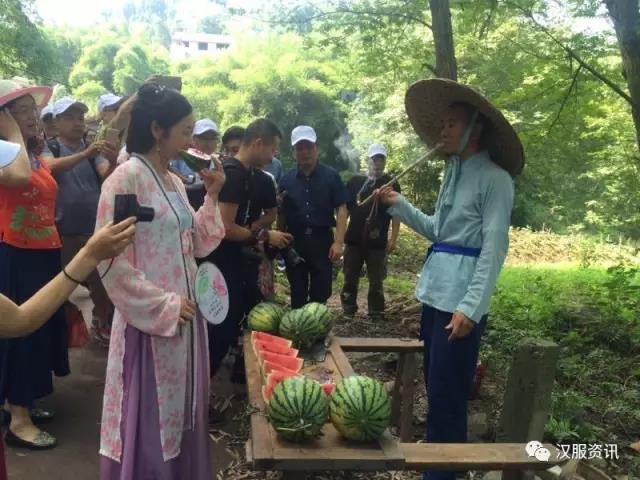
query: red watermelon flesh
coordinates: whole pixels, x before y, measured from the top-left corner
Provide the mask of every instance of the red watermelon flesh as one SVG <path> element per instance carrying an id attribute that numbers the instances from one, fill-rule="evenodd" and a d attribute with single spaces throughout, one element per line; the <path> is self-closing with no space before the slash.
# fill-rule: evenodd
<path id="1" fill-rule="evenodd" d="M 261 352 L 267 352 L 279 354 L 288 356 L 297 357 L 299 351 L 296 349 L 277 344 L 272 342 L 260 340 L 255 340 L 254 344 L 254 350 L 259 357 Z"/>
<path id="2" fill-rule="evenodd" d="M 321 385 L 326 395 L 329 397 L 331 396 L 335 388 L 335 384 L 331 383 L 325 383 Z"/>
<path id="3" fill-rule="evenodd" d="M 266 351 L 262 351 L 258 355 L 261 363 L 268 361 L 285 368 L 286 369 L 293 370 L 297 372 L 301 370 L 304 362 L 302 359 L 295 357 L 273 353 Z"/>
<path id="4" fill-rule="evenodd" d="M 298 375 L 295 373 L 291 373 L 291 371 L 273 370 L 268 375 L 266 379 L 266 384 L 274 388 L 282 381 L 287 378 Z"/>
<path id="5" fill-rule="evenodd" d="M 251 331 L 251 340 L 255 347 L 255 342 L 259 341 L 284 347 L 291 348 L 293 342 L 281 337 L 269 334 L 265 332 L 255 331 Z"/>
<path id="6" fill-rule="evenodd" d="M 265 403 L 268 403 L 271 395 L 272 395 L 274 387 L 270 385 L 266 384 L 268 385 L 263 385 L 262 389 L 262 393 L 263 399 Z"/>
<path id="7" fill-rule="evenodd" d="M 279 371 L 285 373 L 290 374 L 290 376 L 294 376 L 299 373 L 299 369 L 295 370 L 290 369 L 282 366 L 280 364 L 276 363 L 266 360 L 261 364 L 263 372 L 263 375 L 267 376 L 274 371 Z"/>

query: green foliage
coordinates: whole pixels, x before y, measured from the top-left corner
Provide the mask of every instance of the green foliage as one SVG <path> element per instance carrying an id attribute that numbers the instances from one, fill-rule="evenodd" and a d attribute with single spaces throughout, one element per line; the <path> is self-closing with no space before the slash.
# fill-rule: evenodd
<path id="1" fill-rule="evenodd" d="M 52 46 L 39 26 L 33 23 L 30 18 L 33 8 L 32 1 L 8 0 L 0 0 L 0 43 L 1 47 L 0 62 L 0 77 L 10 77 L 15 76 L 28 77 L 36 81 L 49 83 L 61 81 L 57 56 Z"/>
<path id="2" fill-rule="evenodd" d="M 338 73 L 323 51 L 306 51 L 299 37 L 292 34 L 282 35 L 263 35 L 250 40 L 241 40 L 233 53 L 217 60 L 202 59 L 177 67 L 184 80 L 184 93 L 192 100 L 198 116 L 210 116 L 225 128 L 235 124 L 245 125 L 257 117 L 265 116 L 275 121 L 283 132 L 283 139 L 280 149 L 282 159 L 286 165 L 291 165 L 290 131 L 299 124 L 311 124 L 318 133 L 322 161 L 342 169 L 348 168 L 348 149 L 340 150 L 341 144 L 340 140 L 347 132 L 338 92 Z M 260 44 L 260 55 L 254 54 Z"/>
<path id="3" fill-rule="evenodd" d="M 81 86 L 74 90 L 74 95 L 75 99 L 86 104 L 89 109 L 89 113 L 93 115 L 97 114 L 97 98 L 102 94 L 106 93 L 106 89 L 98 82 L 93 79 L 82 84 Z"/>
<path id="4" fill-rule="evenodd" d="M 547 269 L 528 267 L 506 267 L 500 277 L 492 305 L 492 311 L 483 349 L 490 363 L 496 366 L 496 371 L 506 371 L 509 359 L 520 339 L 531 336 L 553 340 L 561 347 L 556 386 L 553 393 L 552 414 L 546 426 L 547 439 L 555 441 L 586 443 L 595 441 L 608 443 L 631 441 L 634 432 L 640 430 L 640 378 L 638 341 L 640 298 L 638 294 L 640 271 L 637 267 L 619 266 L 607 270 L 595 268 L 569 268 Z"/>

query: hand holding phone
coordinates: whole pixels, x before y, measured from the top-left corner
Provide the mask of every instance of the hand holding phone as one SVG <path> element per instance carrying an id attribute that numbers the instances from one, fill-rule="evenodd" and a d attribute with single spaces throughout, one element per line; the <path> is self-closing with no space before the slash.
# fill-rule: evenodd
<path id="1" fill-rule="evenodd" d="M 116 148 L 119 146 L 120 142 L 120 132 L 118 129 L 108 128 L 106 133 L 105 140 L 108 143 L 113 147 Z"/>

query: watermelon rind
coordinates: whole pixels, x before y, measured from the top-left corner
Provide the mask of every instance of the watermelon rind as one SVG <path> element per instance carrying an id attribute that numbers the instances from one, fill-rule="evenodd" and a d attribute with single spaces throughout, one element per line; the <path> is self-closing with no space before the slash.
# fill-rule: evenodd
<path id="1" fill-rule="evenodd" d="M 305 442 L 319 436 L 323 426 L 327 420 L 329 409 L 329 402 L 321 386 L 317 381 L 301 376 L 297 376 L 284 379 L 274 388 L 267 405 L 266 412 L 267 418 L 280 438 L 297 443 Z"/>
<path id="2" fill-rule="evenodd" d="M 366 376 L 351 376 L 343 379 L 337 384 L 330 398 L 330 419 L 336 429 L 345 439 L 361 442 L 370 442 L 378 439 L 389 425 L 391 418 L 391 401 L 381 382 Z"/>

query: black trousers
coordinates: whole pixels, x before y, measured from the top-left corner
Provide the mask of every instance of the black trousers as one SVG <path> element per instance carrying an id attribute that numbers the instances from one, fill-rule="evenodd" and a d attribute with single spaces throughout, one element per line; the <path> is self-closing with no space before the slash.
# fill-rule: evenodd
<path id="1" fill-rule="evenodd" d="M 374 249 L 363 246 L 347 245 L 344 254 L 344 283 L 341 298 L 344 314 L 353 314 L 358 311 L 357 298 L 360 277 L 364 263 L 366 264 L 369 283 L 368 298 L 368 315 L 373 316 L 384 315 L 385 301 L 383 284 L 385 276 L 386 264 L 386 249 Z"/>
<path id="2" fill-rule="evenodd" d="M 224 321 L 218 325 L 208 324 L 210 372 L 212 376 L 217 372 L 229 350 L 237 345 L 247 313 L 263 299 L 257 284 L 258 276 L 258 263 L 246 261 L 239 249 L 222 251 L 200 261 L 210 261 L 218 267 L 226 280 L 229 297 L 229 311 Z"/>
<path id="3" fill-rule="evenodd" d="M 310 232 L 300 231 L 293 231 L 294 241 L 294 247 L 304 261 L 295 266 L 287 262 L 286 270 L 291 290 L 291 308 L 298 308 L 310 302 L 324 303 L 332 294 L 332 280 L 333 266 L 329 256 L 329 251 L 333 241 L 333 232 L 331 228 L 322 229 L 314 229 Z"/>

